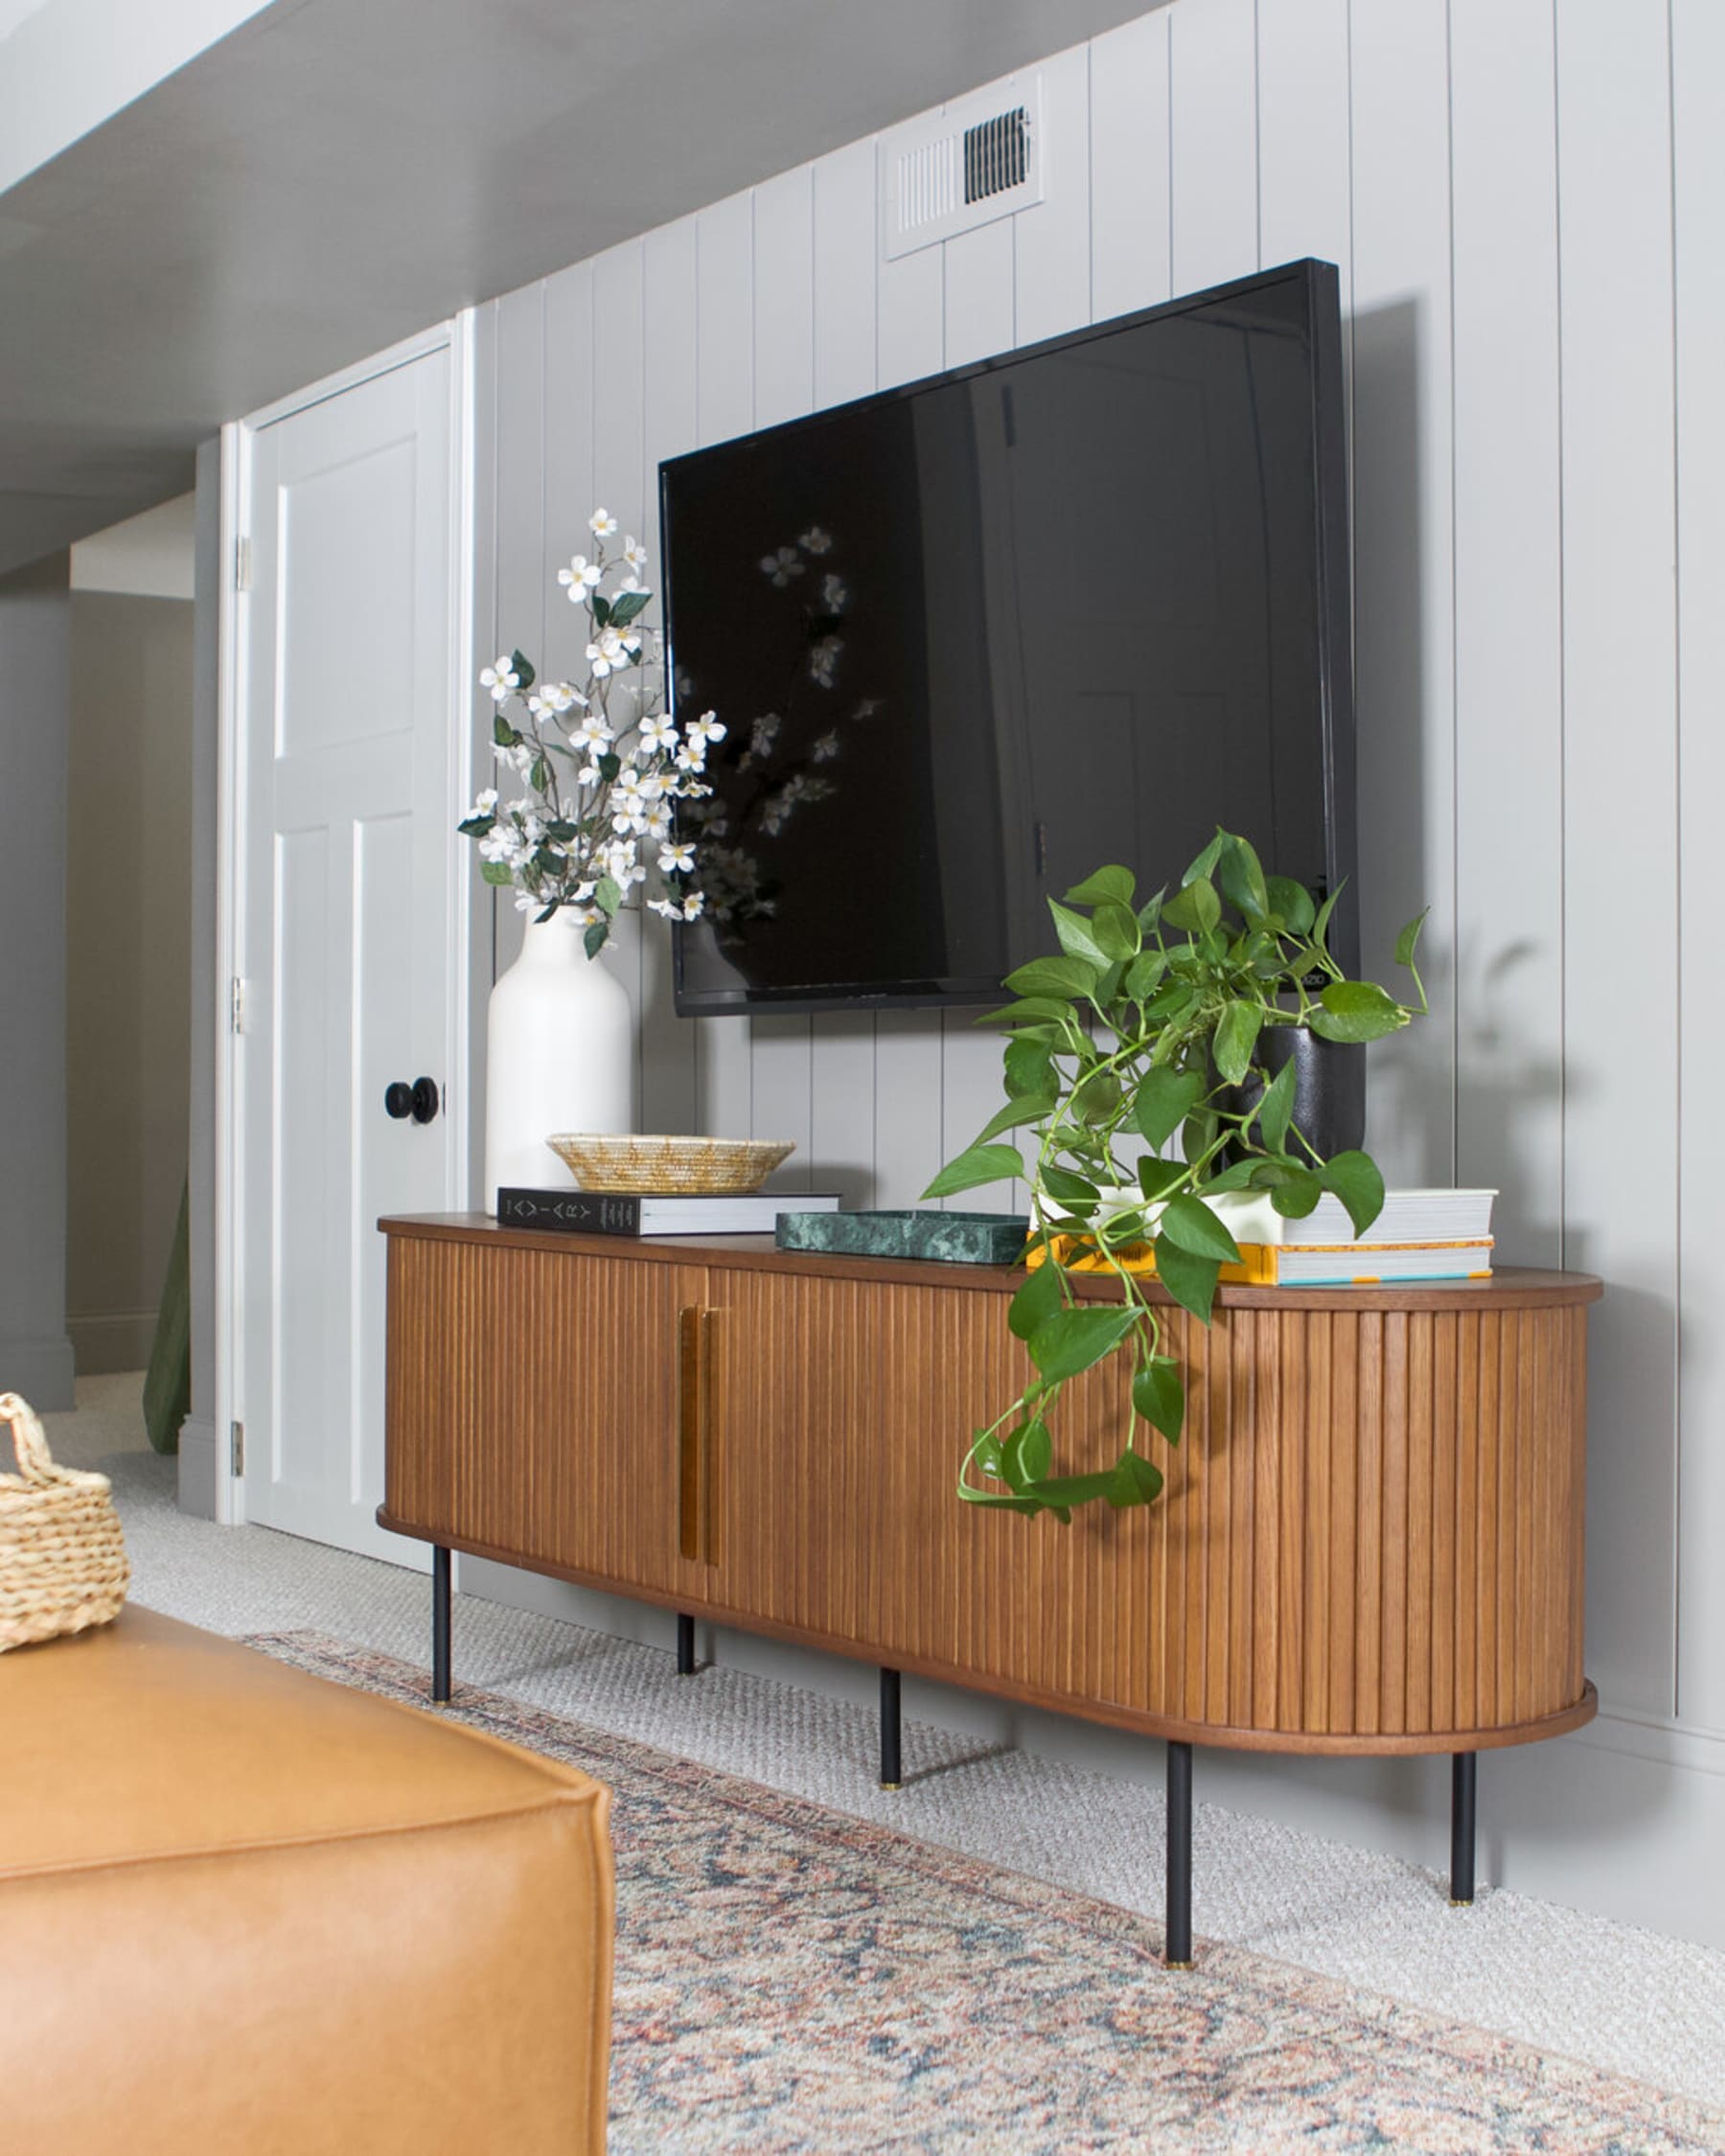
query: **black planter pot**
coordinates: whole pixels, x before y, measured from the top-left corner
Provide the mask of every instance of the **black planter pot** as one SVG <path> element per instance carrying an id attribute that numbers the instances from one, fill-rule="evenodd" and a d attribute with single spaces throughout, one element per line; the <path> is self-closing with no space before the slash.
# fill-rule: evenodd
<path id="1" fill-rule="evenodd" d="M 1259 1058 L 1273 1081 L 1291 1057 L 1296 1065 L 1295 1092 L 1291 1122 L 1323 1159 L 1364 1145 L 1366 1091 L 1365 1047 L 1361 1044 L 1328 1043 L 1300 1026 L 1268 1026 L 1259 1039 Z M 1249 1105 L 1262 1090 L 1256 1085 L 1237 1089 L 1241 1107 Z M 1300 1152 L 1299 1144 L 1290 1138 L 1290 1151 Z"/>

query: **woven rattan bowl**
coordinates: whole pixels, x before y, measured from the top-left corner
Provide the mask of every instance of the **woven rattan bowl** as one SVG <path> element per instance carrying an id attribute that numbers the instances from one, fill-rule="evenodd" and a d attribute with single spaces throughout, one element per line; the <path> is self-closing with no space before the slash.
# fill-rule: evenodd
<path id="1" fill-rule="evenodd" d="M 599 1193 L 748 1194 L 759 1190 L 767 1175 L 794 1150 L 794 1141 L 730 1140 L 700 1136 L 556 1134 L 545 1140 L 572 1171 L 580 1189 Z"/>

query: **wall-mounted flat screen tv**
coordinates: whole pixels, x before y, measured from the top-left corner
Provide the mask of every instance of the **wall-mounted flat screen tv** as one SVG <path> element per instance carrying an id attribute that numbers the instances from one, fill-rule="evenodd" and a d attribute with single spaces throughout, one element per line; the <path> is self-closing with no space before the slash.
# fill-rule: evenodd
<path id="1" fill-rule="evenodd" d="M 727 731 L 710 757 L 711 798 L 679 812 L 679 829 L 696 842 L 706 914 L 676 934 L 676 1003 L 683 1014 L 939 1005 L 998 1000 L 1002 974 L 1053 945 L 1045 903 L 1109 860 L 1133 867 L 1145 892 L 1179 874 L 1220 824 L 1250 837 L 1269 868 L 1324 892 L 1352 874 L 1354 837 L 1346 504 L 1338 282 L 1334 267 L 1309 260 L 667 461 L 660 468 L 666 658 L 680 720 L 713 709 Z M 1345 900 L 1334 926 L 1338 958 L 1351 961 L 1355 930 Z"/>

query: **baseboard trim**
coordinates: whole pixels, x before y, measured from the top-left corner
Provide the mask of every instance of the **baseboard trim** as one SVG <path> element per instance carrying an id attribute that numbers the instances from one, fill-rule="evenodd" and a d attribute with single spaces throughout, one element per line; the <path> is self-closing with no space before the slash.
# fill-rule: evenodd
<path id="1" fill-rule="evenodd" d="M 177 1454 L 178 1469 L 177 1502 L 181 1514 L 213 1521 L 218 1520 L 220 1458 L 215 1423 L 189 1416 L 180 1424 Z"/>
<path id="2" fill-rule="evenodd" d="M 0 1340 L 0 1390 L 12 1390 L 28 1400 L 38 1412 L 59 1412 L 73 1408 L 76 1360 L 71 1340 L 65 1335 L 55 1337 Z"/>
<path id="3" fill-rule="evenodd" d="M 67 1333 L 74 1349 L 78 1372 L 84 1375 L 111 1374 L 144 1369 L 148 1365 L 158 1313 L 151 1309 L 68 1314 Z"/>

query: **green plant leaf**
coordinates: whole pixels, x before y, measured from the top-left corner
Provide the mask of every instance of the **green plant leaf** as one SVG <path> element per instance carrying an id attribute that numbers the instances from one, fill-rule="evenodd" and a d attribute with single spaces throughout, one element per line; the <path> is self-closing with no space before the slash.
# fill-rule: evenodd
<path id="1" fill-rule="evenodd" d="M 651 602 L 653 594 L 649 590 L 618 592 L 610 601 L 610 619 L 612 626 L 621 627 L 635 619 Z"/>
<path id="2" fill-rule="evenodd" d="M 1003 1072 L 1005 1091 L 1014 1097 L 1049 1090 L 1053 1074 L 1052 1051 L 1048 1042 L 1021 1038 L 1010 1041 L 1003 1053 Z"/>
<path id="3" fill-rule="evenodd" d="M 1285 1179 L 1272 1188 L 1272 1201 L 1275 1208 L 1281 1217 L 1299 1219 L 1307 1217 L 1315 1208 L 1323 1191 L 1323 1186 L 1317 1174 L 1302 1169 L 1295 1169 L 1288 1173 Z"/>
<path id="4" fill-rule="evenodd" d="M 1187 1162 L 1196 1162 L 1208 1153 L 1216 1141 L 1219 1127 L 1217 1112 L 1205 1106 L 1196 1111 L 1186 1118 L 1181 1133 L 1182 1149 Z"/>
<path id="5" fill-rule="evenodd" d="M 1015 1147 L 992 1143 L 973 1145 L 942 1168 L 921 1195 L 925 1201 L 960 1192 L 980 1185 L 1020 1176 L 1024 1172 L 1022 1159 Z"/>
<path id="6" fill-rule="evenodd" d="M 1128 966 L 1122 981 L 1123 992 L 1134 1001 L 1141 1002 L 1151 996 L 1162 980 L 1168 962 L 1166 953 L 1159 948 L 1151 948 L 1141 952 Z"/>
<path id="7" fill-rule="evenodd" d="M 1137 918 L 1141 931 L 1147 937 L 1155 931 L 1159 924 L 1165 892 L 1165 886 L 1161 888 L 1137 910 Z"/>
<path id="8" fill-rule="evenodd" d="M 1401 929 L 1396 940 L 1393 952 L 1394 963 L 1412 969 L 1423 928 L 1431 910 L 1429 906 Z"/>
<path id="9" fill-rule="evenodd" d="M 596 589 L 591 592 L 586 601 L 594 625 L 600 628 L 608 626 L 611 620 L 611 609 L 610 601 Z"/>
<path id="10" fill-rule="evenodd" d="M 1039 1183 L 1049 1195 L 1064 1203 L 1094 1202 L 1098 1196 L 1097 1186 L 1092 1181 L 1053 1163 L 1046 1163 L 1039 1172 Z"/>
<path id="11" fill-rule="evenodd" d="M 1326 985 L 1307 1021 L 1311 1030 L 1324 1039 L 1342 1043 L 1361 1043 L 1380 1039 L 1407 1025 L 1411 1014 L 1375 983 L 1343 980 Z"/>
<path id="12" fill-rule="evenodd" d="M 1224 1010 L 1213 1038 L 1212 1052 L 1218 1072 L 1230 1085 L 1240 1085 L 1250 1070 L 1263 1019 L 1262 1005 L 1235 1000 Z"/>
<path id="13" fill-rule="evenodd" d="M 1112 1070 L 1096 1069 L 1073 1088 L 1071 1102 L 1073 1112 L 1086 1123 L 1095 1127 L 1108 1122 L 1117 1111 L 1122 1096 L 1119 1080 Z"/>
<path id="14" fill-rule="evenodd" d="M 1000 1479 L 1021 1492 L 1046 1474 L 1052 1459 L 1051 1438 L 1046 1425 L 1038 1418 L 1033 1417 L 1019 1428 L 1000 1446 Z"/>
<path id="15" fill-rule="evenodd" d="M 1158 1278 L 1174 1300 L 1205 1323 L 1208 1323 L 1219 1273 L 1219 1260 L 1191 1253 L 1165 1234 L 1158 1236 L 1155 1245 Z"/>
<path id="16" fill-rule="evenodd" d="M 1095 906 L 1109 901 L 1130 908 L 1136 888 L 1136 878 L 1131 870 L 1118 864 L 1109 864 L 1100 868 L 1064 894 L 1068 904 Z"/>
<path id="17" fill-rule="evenodd" d="M 1070 1000 L 1091 996 L 1104 970 L 1103 965 L 1070 956 L 1035 959 L 1005 976 L 1004 986 L 1020 998 L 1047 997 Z"/>
<path id="18" fill-rule="evenodd" d="M 1160 1469 L 1129 1447 L 1121 1456 L 1110 1477 L 1110 1487 L 1105 1493 L 1108 1502 L 1117 1510 L 1155 1502 L 1165 1484 Z"/>
<path id="19" fill-rule="evenodd" d="M 1329 923 L 1346 884 L 1345 883 L 1325 898 L 1318 908 L 1310 933 L 1311 941 L 1322 948 L 1327 949 L 1326 939 Z"/>
<path id="20" fill-rule="evenodd" d="M 1214 1174 L 1207 1172 L 1198 1194 L 1204 1197 L 1238 1190 L 1250 1186 L 1255 1165 L 1253 1159 L 1248 1158 L 1235 1161 L 1226 1168 Z"/>
<path id="21" fill-rule="evenodd" d="M 1063 1306 L 1062 1276 L 1058 1266 L 1045 1256 L 1044 1262 L 1029 1273 L 1008 1305 L 1008 1326 L 1015 1337 L 1026 1342 Z"/>
<path id="22" fill-rule="evenodd" d="M 1177 928 L 1201 933 L 1213 929 L 1220 919 L 1221 904 L 1213 885 L 1206 880 L 1187 884 L 1173 897 L 1164 902 L 1162 911 L 1162 920 Z"/>
<path id="23" fill-rule="evenodd" d="M 1165 1067 L 1149 1070 L 1138 1084 L 1133 1106 L 1133 1125 L 1152 1147 L 1160 1150 L 1203 1099 L 1208 1089 L 1202 1073 L 1177 1070 Z"/>
<path id="24" fill-rule="evenodd" d="M 1106 1470 L 1090 1474 L 1047 1479 L 1034 1485 L 1033 1500 L 1039 1509 L 1048 1509 L 1063 1519 L 1070 1518 L 1070 1507 L 1108 1497 L 1115 1484 L 1115 1470 Z"/>
<path id="25" fill-rule="evenodd" d="M 1302 935 L 1312 929 L 1316 915 L 1316 907 L 1310 892 L 1297 881 L 1273 875 L 1265 879 L 1271 912 L 1279 917 L 1292 934 Z"/>
<path id="26" fill-rule="evenodd" d="M 1231 837 L 1219 855 L 1216 864 L 1216 879 L 1224 895 L 1247 920 L 1262 919 L 1271 909 L 1264 873 L 1256 852 L 1244 837 Z"/>
<path id="27" fill-rule="evenodd" d="M 1176 1359 L 1158 1355 L 1136 1371 L 1131 1391 L 1136 1411 L 1171 1442 L 1178 1444 L 1184 1424 L 1184 1382 Z"/>
<path id="28" fill-rule="evenodd" d="M 511 669 L 518 678 L 518 690 L 523 694 L 533 687 L 537 677 L 535 669 L 520 651 L 517 650 L 511 654 Z"/>
<path id="29" fill-rule="evenodd" d="M 586 954 L 589 960 L 594 959 L 609 938 L 610 928 L 610 920 L 602 919 L 587 926 L 585 932 L 584 945 Z"/>
<path id="30" fill-rule="evenodd" d="M 596 904 L 608 918 L 613 918 L 621 906 L 623 895 L 621 888 L 613 878 L 608 875 L 599 879 L 594 895 Z"/>
<path id="31" fill-rule="evenodd" d="M 1349 1215 L 1356 1235 L 1362 1235 L 1382 1211 L 1386 1188 L 1376 1163 L 1364 1151 L 1350 1150 L 1334 1155 L 1317 1174 L 1322 1186 L 1340 1200 Z"/>
<path id="32" fill-rule="evenodd" d="M 983 1014 L 974 1021 L 977 1025 L 993 1024 L 1006 1026 L 1046 1021 L 1059 1021 L 1075 1016 L 1073 1004 L 1064 999 L 1047 997 L 1034 997 L 1020 999 L 995 1010 Z"/>
<path id="33" fill-rule="evenodd" d="M 550 768 L 544 757 L 540 756 L 535 759 L 528 773 L 529 783 L 533 789 L 542 793 L 548 791 L 550 783 Z"/>
<path id="34" fill-rule="evenodd" d="M 477 837 L 487 835 L 494 828 L 497 820 L 494 814 L 466 818 L 458 824 L 457 829 L 460 834 L 472 837 Z"/>
<path id="35" fill-rule="evenodd" d="M 1003 1132 L 1034 1122 L 1050 1112 L 1057 1104 L 1055 1096 L 1046 1093 L 1019 1095 L 1009 1101 L 991 1117 L 978 1136 L 976 1144 L 980 1145 Z"/>
<path id="36" fill-rule="evenodd" d="M 1046 1509 L 1041 1500 L 975 1489 L 960 1481 L 956 1493 L 962 1502 L 983 1508 L 1010 1511 L 1028 1516 Z"/>
<path id="37" fill-rule="evenodd" d="M 1189 1163 L 1180 1159 L 1164 1159 L 1149 1155 L 1139 1157 L 1137 1167 L 1138 1180 L 1146 1201 L 1154 1203 L 1163 1199 L 1169 1191 L 1183 1184 L 1190 1173 Z"/>
<path id="38" fill-rule="evenodd" d="M 1297 1066 L 1291 1054 L 1262 1096 L 1256 1118 L 1262 1143 L 1268 1151 L 1279 1153 L 1284 1149 L 1295 1098 Z"/>
<path id="39" fill-rule="evenodd" d="M 1141 935 L 1135 916 L 1128 906 L 1106 901 L 1096 906 L 1091 923 L 1093 939 L 1109 960 L 1129 964 L 1139 954 Z"/>
<path id="40" fill-rule="evenodd" d="M 1228 834 L 1218 828 L 1217 833 L 1195 859 L 1189 863 L 1181 880 L 1183 889 L 1200 881 L 1209 879 L 1230 840 Z"/>
<path id="41" fill-rule="evenodd" d="M 1062 949 L 1070 956 L 1104 968 L 1111 961 L 1095 938 L 1088 920 L 1050 898 L 1046 901 Z"/>
<path id="42" fill-rule="evenodd" d="M 1179 1193 L 1169 1200 L 1162 1213 L 1158 1243 L 1159 1254 L 1162 1239 L 1170 1239 L 1184 1250 L 1198 1256 L 1237 1263 L 1241 1255 L 1232 1234 L 1203 1201 L 1190 1193 Z"/>
<path id="43" fill-rule="evenodd" d="M 486 860 L 482 862 L 480 872 L 484 883 L 494 887 L 508 887 L 513 883 L 514 874 L 509 865 L 502 862 Z"/>
<path id="44" fill-rule="evenodd" d="M 1061 1309 L 1044 1322 L 1027 1342 L 1031 1359 L 1046 1383 L 1059 1384 L 1092 1366 L 1113 1351 L 1133 1329 L 1138 1317 L 1134 1309 L 1092 1305 Z"/>
<path id="45" fill-rule="evenodd" d="M 521 737 L 518 731 L 499 711 L 494 717 L 493 740 L 495 745 L 501 746 L 512 746 L 517 745 Z"/>
<path id="46" fill-rule="evenodd" d="M 602 778 L 607 784 L 613 783 L 619 775 L 622 768 L 621 759 L 614 751 L 608 750 L 598 759 L 598 766 Z"/>

